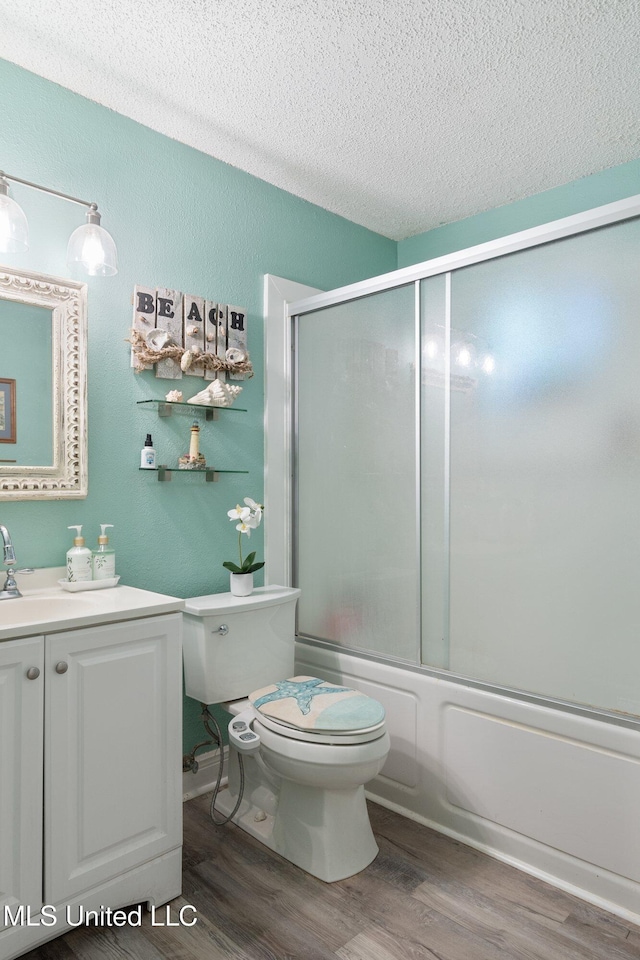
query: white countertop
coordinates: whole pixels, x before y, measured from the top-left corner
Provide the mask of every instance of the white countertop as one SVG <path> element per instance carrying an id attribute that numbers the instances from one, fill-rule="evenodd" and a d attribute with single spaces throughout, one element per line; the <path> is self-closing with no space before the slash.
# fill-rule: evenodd
<path id="1" fill-rule="evenodd" d="M 74 592 L 65 591 L 57 582 L 66 576 L 66 568 L 47 568 L 38 570 L 31 576 L 17 574 L 16 578 L 22 597 L 0 601 L 0 641 L 50 633 L 102 623 L 107 623 L 180 611 L 184 610 L 184 603 L 182 599 L 123 585 L 102 589 Z"/>

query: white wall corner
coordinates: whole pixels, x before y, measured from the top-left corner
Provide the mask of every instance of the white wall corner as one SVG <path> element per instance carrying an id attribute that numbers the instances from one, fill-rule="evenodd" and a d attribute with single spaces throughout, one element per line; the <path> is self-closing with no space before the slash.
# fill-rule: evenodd
<path id="1" fill-rule="evenodd" d="M 265 476 L 264 480 L 265 500 L 265 584 L 291 585 L 291 542 L 292 446 L 291 406 L 292 364 L 291 319 L 288 312 L 288 304 L 321 292 L 317 289 L 283 278 L 267 274 L 264 278 L 265 398 L 264 434 L 265 440 Z"/>

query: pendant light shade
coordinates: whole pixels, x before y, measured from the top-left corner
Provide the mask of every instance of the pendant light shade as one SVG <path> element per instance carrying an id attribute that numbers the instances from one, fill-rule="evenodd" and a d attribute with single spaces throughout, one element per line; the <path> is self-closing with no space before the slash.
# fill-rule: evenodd
<path id="1" fill-rule="evenodd" d="M 100 224 L 101 218 L 96 204 L 20 178 L 0 170 L 0 252 L 21 252 L 28 249 L 28 224 L 22 208 L 8 195 L 9 181 L 20 184 L 79 205 L 87 208 L 86 223 L 74 230 L 69 240 L 67 251 L 67 264 L 91 276 L 111 276 L 117 274 L 117 252 L 113 238 Z"/>
<path id="2" fill-rule="evenodd" d="M 70 267 L 79 267 L 90 276 L 111 276 L 117 274 L 117 253 L 115 244 L 113 239 L 106 229 L 100 226 L 100 215 L 95 204 L 91 204 L 87 214 L 87 222 L 74 230 L 69 240 L 67 254 L 67 262 Z"/>
<path id="3" fill-rule="evenodd" d="M 22 252 L 28 250 L 28 225 L 26 217 L 20 205 L 8 195 L 8 182 L 0 173 L 0 252 Z"/>

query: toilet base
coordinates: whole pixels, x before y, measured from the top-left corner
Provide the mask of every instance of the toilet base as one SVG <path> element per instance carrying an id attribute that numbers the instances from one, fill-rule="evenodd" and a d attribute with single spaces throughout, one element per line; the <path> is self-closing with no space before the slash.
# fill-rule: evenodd
<path id="1" fill-rule="evenodd" d="M 271 849 L 310 874 L 326 882 L 335 882 L 358 873 L 371 863 L 378 853 L 378 848 L 370 825 L 363 786 L 347 789 L 320 789 L 281 779 L 266 769 L 258 755 L 244 757 L 245 789 L 242 803 L 233 822 Z M 227 817 L 237 802 L 239 784 L 239 770 L 236 750 L 229 749 L 229 788 L 221 791 L 216 800 L 216 812 Z"/>

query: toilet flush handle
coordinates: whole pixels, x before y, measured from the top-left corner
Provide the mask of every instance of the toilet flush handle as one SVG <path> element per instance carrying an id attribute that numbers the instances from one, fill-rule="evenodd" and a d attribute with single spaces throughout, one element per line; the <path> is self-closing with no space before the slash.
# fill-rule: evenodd
<path id="1" fill-rule="evenodd" d="M 221 624 L 215 632 L 222 636 L 226 636 L 229 632 L 229 628 L 227 624 Z"/>

